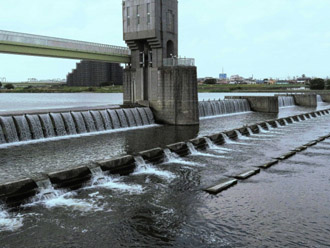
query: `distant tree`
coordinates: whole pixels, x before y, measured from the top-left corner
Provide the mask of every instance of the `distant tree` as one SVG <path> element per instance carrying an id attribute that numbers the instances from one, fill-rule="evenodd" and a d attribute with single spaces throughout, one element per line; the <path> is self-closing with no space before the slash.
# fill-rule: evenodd
<path id="1" fill-rule="evenodd" d="M 330 79 L 327 79 L 325 82 L 325 89 L 330 90 Z"/>
<path id="2" fill-rule="evenodd" d="M 102 84 L 101 82 L 99 86 L 102 87 L 110 86 L 113 84 L 110 82 L 102 82 Z"/>
<path id="3" fill-rule="evenodd" d="M 217 80 L 215 79 L 206 79 L 204 82 L 204 84 L 216 84 L 217 82 Z"/>
<path id="4" fill-rule="evenodd" d="M 0 82 L 0 90 L 2 87 L 2 82 Z"/>
<path id="5" fill-rule="evenodd" d="M 15 88 L 13 84 L 6 84 L 4 87 L 4 88 L 9 89 L 14 89 Z"/>
<path id="6" fill-rule="evenodd" d="M 314 78 L 316 79 L 312 79 L 310 82 L 310 89 L 313 90 L 323 90 L 325 86 L 325 82 L 324 79 L 320 78 Z"/>

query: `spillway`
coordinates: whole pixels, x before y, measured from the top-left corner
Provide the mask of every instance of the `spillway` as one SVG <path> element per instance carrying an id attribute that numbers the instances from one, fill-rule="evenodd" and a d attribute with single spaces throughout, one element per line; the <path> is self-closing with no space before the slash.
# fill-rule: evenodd
<path id="1" fill-rule="evenodd" d="M 90 111 L 58 113 L 36 114 L 32 114 L 13 116 L 0 116 L 0 144 L 42 139 L 95 132 L 109 130 L 141 126 L 150 125 L 154 124 L 155 122 L 152 112 L 149 108 L 132 108 L 128 109 L 111 109 Z"/>
<path id="2" fill-rule="evenodd" d="M 237 113 L 246 112 L 251 111 L 250 105 L 246 99 L 228 99 L 224 100 L 204 101 L 199 102 L 199 113 L 200 117 L 216 116 L 221 115 Z"/>

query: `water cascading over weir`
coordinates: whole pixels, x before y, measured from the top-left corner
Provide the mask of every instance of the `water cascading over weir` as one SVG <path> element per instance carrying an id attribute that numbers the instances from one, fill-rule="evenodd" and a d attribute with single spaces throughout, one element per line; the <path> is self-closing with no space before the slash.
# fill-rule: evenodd
<path id="1" fill-rule="evenodd" d="M 278 96 L 278 104 L 279 108 L 293 106 L 295 105 L 295 101 L 293 96 Z"/>
<path id="2" fill-rule="evenodd" d="M 222 115 L 247 112 L 252 110 L 251 109 L 248 100 L 244 99 L 231 99 L 227 100 L 223 100 L 203 101 L 199 102 L 199 115 L 201 118 L 205 117 Z"/>
<path id="3" fill-rule="evenodd" d="M 0 116 L 0 145 L 2 144 L 32 140 L 36 140 L 82 134 L 114 130 L 119 130 L 123 128 L 131 128 L 154 124 L 155 123 L 153 114 L 150 108 L 128 108 L 126 109 L 109 109 L 90 111 L 56 113 L 34 114 L 19 115 L 17 116 Z"/>

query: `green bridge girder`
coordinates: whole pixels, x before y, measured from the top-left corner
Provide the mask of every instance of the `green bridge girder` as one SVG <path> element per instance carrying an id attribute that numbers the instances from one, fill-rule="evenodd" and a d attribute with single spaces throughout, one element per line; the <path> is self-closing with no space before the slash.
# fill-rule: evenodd
<path id="1" fill-rule="evenodd" d="M 88 60 L 105 62 L 112 63 L 130 63 L 131 59 L 131 55 L 119 54 L 114 54 L 102 53 L 87 51 L 78 50 L 61 48 L 56 47 L 39 45 L 22 43 L 7 41 L 0 41 L 0 53 L 35 56 L 61 58 L 80 60 Z"/>

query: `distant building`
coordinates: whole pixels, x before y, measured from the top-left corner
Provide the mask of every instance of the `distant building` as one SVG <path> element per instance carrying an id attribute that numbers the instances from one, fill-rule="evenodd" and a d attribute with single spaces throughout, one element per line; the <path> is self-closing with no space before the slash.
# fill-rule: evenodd
<path id="1" fill-rule="evenodd" d="M 113 63 L 108 63 L 92 61 L 81 61 L 83 62 L 77 63 L 76 68 L 72 72 L 67 75 L 67 85 L 72 86 L 98 86 L 102 83 L 108 83 L 116 85 L 123 85 L 123 68 L 119 64 Z"/>
<path id="2" fill-rule="evenodd" d="M 297 78 L 297 83 L 300 84 L 308 84 L 310 82 L 311 78 L 307 77 L 300 77 L 302 78 Z"/>
<path id="3" fill-rule="evenodd" d="M 220 73 L 219 75 L 219 79 L 222 80 L 226 80 L 227 78 L 227 74 L 225 73 Z"/>

